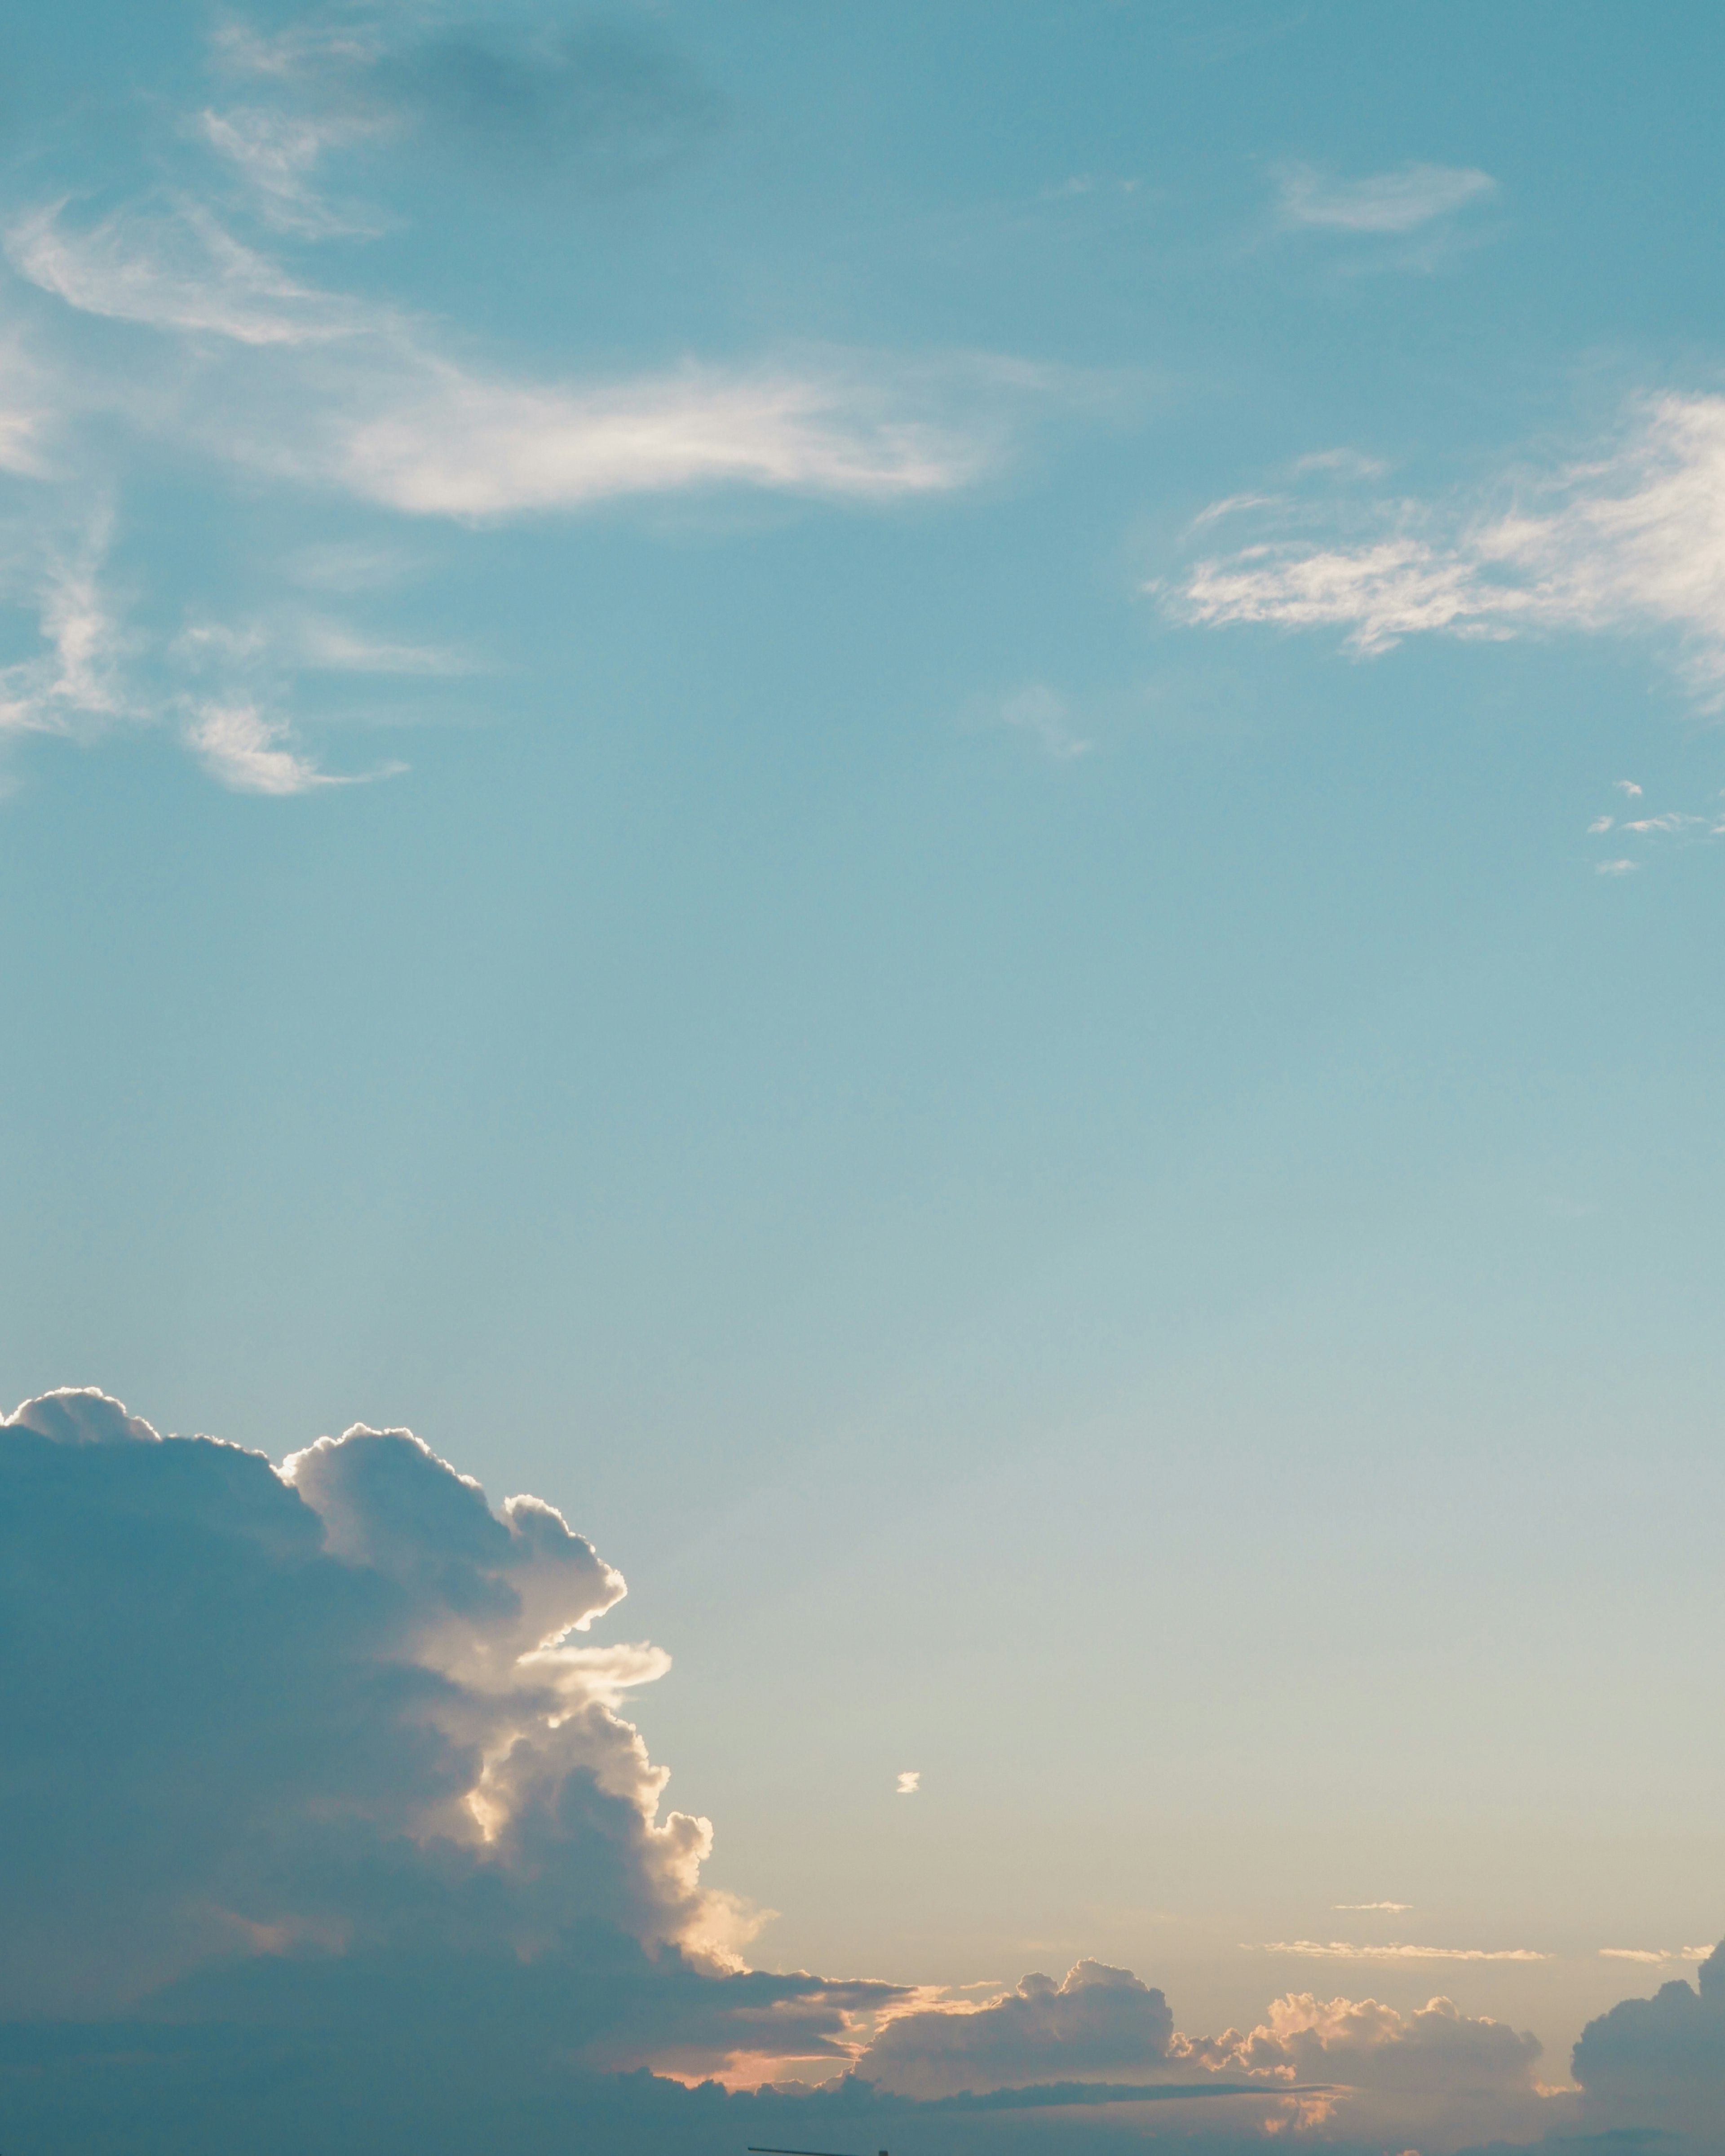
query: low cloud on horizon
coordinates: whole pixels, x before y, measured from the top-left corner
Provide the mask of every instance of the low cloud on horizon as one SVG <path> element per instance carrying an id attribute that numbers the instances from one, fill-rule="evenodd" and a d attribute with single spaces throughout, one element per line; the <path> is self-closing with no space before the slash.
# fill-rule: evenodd
<path id="1" fill-rule="evenodd" d="M 1376 2002 L 1289 1994 L 1251 2030 L 1183 2035 L 1162 1991 L 1095 1959 L 968 2003 L 888 1983 L 752 1969 L 745 1952 L 758 1916 L 702 1880 L 711 1826 L 661 1805 L 666 1780 L 621 1709 L 669 1666 L 658 1647 L 592 1636 L 625 1592 L 622 1576 L 541 1499 L 518 1496 L 497 1510 L 411 1433 L 355 1428 L 280 1463 L 211 1437 L 165 1438 L 105 1394 L 72 1389 L 28 1401 L 0 1425 L 0 1587 L 8 1640 L 0 1859 L 9 1917 L 0 1982 L 0 2092 L 10 2145 L 216 2156 L 243 2128 L 248 2147 L 454 2149 L 477 2131 L 523 2156 L 564 2146 L 575 2118 L 604 2115 L 627 2145 L 705 2146 L 720 2102 L 744 2136 L 860 2130 L 934 2108 L 952 2147 L 1009 2146 L 1054 2107 L 1076 2133 L 1164 2130 L 1224 2149 L 1274 2123 L 1298 2140 L 1345 2148 L 1418 2138 L 1431 2152 L 1608 2118 L 1690 2118 L 1725 2076 L 1725 1957 L 1592 2025 L 1576 2051 L 1581 2102 L 1545 2087 L 1537 2040 L 1436 1998 L 1411 2016 Z M 254 2107 L 260 2072 L 275 2090 L 262 2128 Z"/>

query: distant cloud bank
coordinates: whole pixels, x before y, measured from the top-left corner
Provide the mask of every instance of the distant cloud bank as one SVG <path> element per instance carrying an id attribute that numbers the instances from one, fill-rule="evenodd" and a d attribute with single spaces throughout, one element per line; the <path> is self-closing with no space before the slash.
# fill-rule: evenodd
<path id="1" fill-rule="evenodd" d="M 674 2156 L 752 2140 L 817 2148 L 932 2124 L 957 2156 L 1043 2148 L 1055 2112 L 1061 2134 L 1243 2150 L 1272 2127 L 1296 2144 L 1440 2151 L 1602 2122 L 1698 2133 L 1725 2087 L 1722 1958 L 1591 2025 L 1575 2055 L 1583 2101 L 1543 2088 L 1537 2041 L 1438 1998 L 1411 2015 L 1373 2001 L 1287 1994 L 1250 2031 L 1182 2035 L 1163 1994 L 1127 1970 L 1089 1959 L 970 2003 L 932 1989 L 749 1968 L 745 1952 L 758 1916 L 703 1880 L 711 1826 L 663 1805 L 665 1781 L 622 1708 L 669 1666 L 656 1646 L 593 1635 L 624 1596 L 624 1579 L 549 1504 L 518 1496 L 500 1507 L 409 1432 L 356 1428 L 272 1463 L 212 1437 L 167 1438 L 104 1394 L 74 1389 L 33 1399 L 0 1423 L 0 2108 L 8 2145 L 96 2156 L 217 2156 L 229 2149 L 442 2156 L 475 2146 L 547 2156 L 583 2136 Z M 1352 1958 L 1526 1958 L 1533 1950 L 1295 1946 Z"/>

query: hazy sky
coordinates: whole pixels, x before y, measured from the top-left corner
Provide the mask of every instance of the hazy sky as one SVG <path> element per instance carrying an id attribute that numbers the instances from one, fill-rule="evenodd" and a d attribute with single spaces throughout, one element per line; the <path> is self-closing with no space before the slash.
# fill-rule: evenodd
<path id="1" fill-rule="evenodd" d="M 277 1461 L 356 1423 L 408 1428 L 491 1496 L 535 1491 L 628 1579 L 591 1698 L 638 1723 L 675 1808 L 713 1822 L 703 1889 L 777 1914 L 730 1945 L 754 1970 L 997 1991 L 1089 1960 L 1161 1989 L 1180 2031 L 1252 2030 L 1278 1996 L 1373 1998 L 1404 2020 L 1437 1994 L 1544 2046 L 1503 2103 L 1382 2133 L 1530 2136 L 1588 2019 L 1687 1976 L 1725 1928 L 1718 1081 L 1725 776 L 1725 293 L 1718 273 L 1725 16 L 1599 5 L 725 4 L 32 8 L 3 6 L 0 204 L 0 1404 L 93 1385 L 162 1431 L 211 1432 Z M 305 1616 L 433 1686 L 480 1685 L 444 1635 L 513 1592 L 520 1522 L 438 1617 Z M 397 1577 L 304 1479 L 250 1490 L 270 1550 Z M 991 2041 L 1049 2081 L 1135 2076 L 1060 2046 L 1015 1992 Z M 69 1987 L 53 2012 L 118 2014 L 240 1937 L 203 1933 L 110 1996 Z M 249 1953 L 338 1953 L 347 1915 L 253 1915 Z M 825 1989 L 806 2010 L 840 2050 L 876 1994 Z M 630 1931 L 692 1952 L 684 1878 Z M 915 2056 L 892 2086 L 919 2099 L 988 2084 Z M 588 2064 L 722 2065 L 728 2041 L 661 2054 L 646 2042 Z M 196 1563 L 172 1537 L 136 1557 L 136 1593 Z M 40 1969 L 13 1949 L 8 2010 L 35 2013 Z M 1133 2035 L 1164 2059 L 1157 2012 L 1117 1985 Z M 118 1969 L 161 1910 L 86 1950 Z"/>

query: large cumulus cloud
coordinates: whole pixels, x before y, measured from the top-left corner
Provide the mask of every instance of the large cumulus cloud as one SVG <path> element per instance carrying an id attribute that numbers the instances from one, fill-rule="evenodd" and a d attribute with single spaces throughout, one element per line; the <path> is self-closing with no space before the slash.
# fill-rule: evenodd
<path id="1" fill-rule="evenodd" d="M 1082 1960 L 1060 1979 L 1039 1973 L 978 2006 L 886 1984 L 747 1969 L 748 1913 L 702 1881 L 709 1825 L 663 1806 L 665 1779 L 621 1710 L 629 1691 L 667 1666 L 658 1649 L 595 1635 L 624 1581 L 551 1505 L 522 1496 L 498 1507 L 408 1432 L 351 1429 L 281 1463 L 209 1437 L 166 1438 L 101 1393 L 68 1390 L 28 1402 L 0 1428 L 0 2145 L 48 2156 L 285 2156 L 314 2144 L 336 2156 L 448 2156 L 477 2146 L 531 2156 L 591 2143 L 658 2156 L 758 2144 L 1011 2156 L 1060 2144 L 1261 2148 L 1266 2131 L 1333 2149 L 1455 2150 L 1471 2140 L 1534 2139 L 1568 2114 L 1539 2089 L 1535 2041 L 1439 1999 L 1409 2016 L 1372 2001 L 1288 1997 L 1250 2032 L 1182 2035 L 1163 1994 L 1126 1970 Z M 1681 1984 L 1592 2026 L 1576 2056 L 1591 2118 L 1672 2123 L 1717 2114 L 1725 2008 L 1714 1964 L 1696 1994 Z"/>
<path id="2" fill-rule="evenodd" d="M 1574 2048 L 1573 2072 L 1585 2091 L 1584 2113 L 1589 2128 L 1612 2133 L 1656 2133 L 1673 2156 L 1716 2156 L 1725 2145 L 1725 1943 L 1699 1968 L 1697 1988 L 1680 1980 L 1666 1983 L 1651 1999 L 1626 1999 L 1588 2025 Z"/>
<path id="3" fill-rule="evenodd" d="M 28 1402 L 0 1432 L 0 1868 L 7 1912 L 0 2015 L 208 2017 L 271 2025 L 376 2011 L 416 1994 L 422 2027 L 458 2009 L 465 1989 L 512 1993 L 516 2019 L 570 2061 L 628 2066 L 650 2051 L 711 2065 L 742 2054 L 849 2056 L 835 2041 L 849 2007 L 893 1992 L 744 1974 L 736 1960 L 742 1912 L 700 1883 L 708 1823 L 660 1807 L 665 1778 L 617 1707 L 624 1691 L 666 1666 L 653 1647 L 592 1643 L 587 1628 L 624 1594 L 624 1580 L 547 1504 L 518 1497 L 494 1514 L 481 1492 L 406 1432 L 356 1429 L 273 1466 L 264 1457 L 210 1438 L 165 1439 L 104 1395 L 84 1391 Z"/>

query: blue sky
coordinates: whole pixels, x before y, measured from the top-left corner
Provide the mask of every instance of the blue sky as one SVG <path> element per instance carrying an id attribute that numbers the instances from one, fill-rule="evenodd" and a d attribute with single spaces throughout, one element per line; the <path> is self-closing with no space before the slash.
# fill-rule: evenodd
<path id="1" fill-rule="evenodd" d="M 8 1399 L 98 1385 L 162 1430 L 210 1431 L 280 1460 L 354 1423 L 408 1428 L 493 1495 L 537 1491 L 628 1577 L 624 1626 L 674 1658 L 629 1706 L 680 1807 L 715 1822 L 707 1881 L 765 1910 L 751 1964 L 975 1989 L 1091 1958 L 1165 1989 L 1182 2030 L 1251 2029 L 1281 1993 L 1456 2005 L 1537 2034 L 1553 2087 L 1589 2017 L 1687 1972 L 1723 1931 L 1718 1717 L 1718 880 L 1725 870 L 1725 325 L 1714 262 L 1723 26 L 1702 10 L 1238 6 L 110 8 L 11 12 L 0 133 L 0 971 L 13 1045 L 0 1070 L 0 1373 Z"/>

